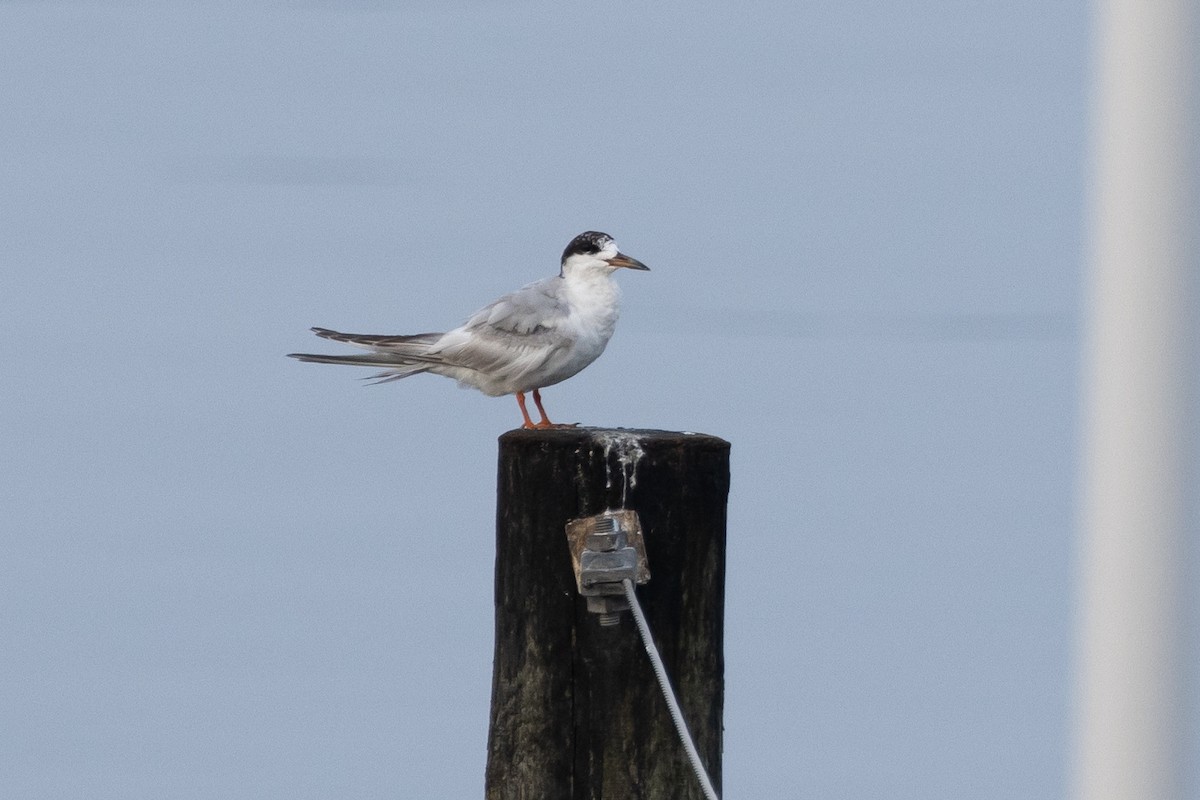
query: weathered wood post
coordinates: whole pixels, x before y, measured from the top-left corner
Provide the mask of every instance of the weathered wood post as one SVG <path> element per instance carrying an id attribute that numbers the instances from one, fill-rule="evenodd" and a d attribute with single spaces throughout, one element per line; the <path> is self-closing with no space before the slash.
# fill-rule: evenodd
<path id="1" fill-rule="evenodd" d="M 617 431 L 581 428 L 543 431 L 511 431 L 500 438 L 497 522 L 495 653 L 486 781 L 486 800 L 601 800 L 702 798 L 628 611 L 617 626 L 603 627 L 577 592 L 564 527 L 569 520 L 623 507 L 639 512 L 652 579 L 637 591 L 700 754 L 716 787 L 720 787 L 723 695 L 723 625 L 726 503 L 729 485 L 729 443 L 712 436 L 658 431 Z"/>

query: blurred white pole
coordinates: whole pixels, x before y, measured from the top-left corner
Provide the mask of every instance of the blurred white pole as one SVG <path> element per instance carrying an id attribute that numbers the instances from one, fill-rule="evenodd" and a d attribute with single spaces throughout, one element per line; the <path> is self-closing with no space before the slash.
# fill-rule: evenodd
<path id="1" fill-rule="evenodd" d="M 1189 554 L 1196 531 L 1197 321 L 1200 222 L 1197 199 L 1198 146 L 1197 97 L 1200 0 L 1097 0 L 1090 252 L 1084 380 L 1084 449 L 1080 567 L 1078 681 L 1074 790 L 1075 800 L 1183 800 L 1188 790 L 1187 627 L 1189 623 Z"/>

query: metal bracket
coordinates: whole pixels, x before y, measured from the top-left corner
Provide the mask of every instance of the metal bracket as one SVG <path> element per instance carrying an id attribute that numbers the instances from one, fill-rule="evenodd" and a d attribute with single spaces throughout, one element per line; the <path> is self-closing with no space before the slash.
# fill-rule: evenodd
<path id="1" fill-rule="evenodd" d="M 630 608 L 623 592 L 622 581 L 628 579 L 638 584 L 646 583 L 650 578 L 641 524 L 636 512 L 628 509 L 620 509 L 568 522 L 566 529 L 578 591 L 587 599 L 588 610 L 601 615 L 599 622 L 603 625 L 615 625 L 619 620 L 619 612 Z"/>

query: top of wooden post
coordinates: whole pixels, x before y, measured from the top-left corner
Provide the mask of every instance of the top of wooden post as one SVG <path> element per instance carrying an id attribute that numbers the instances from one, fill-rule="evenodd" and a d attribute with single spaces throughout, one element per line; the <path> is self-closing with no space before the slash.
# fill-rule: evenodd
<path id="1" fill-rule="evenodd" d="M 576 427 L 540 429 L 536 430 L 519 428 L 508 431 L 500 436 L 500 441 L 531 441 L 538 440 L 556 443 L 595 441 L 600 443 L 621 438 L 631 438 L 640 441 L 652 441 L 658 444 L 668 444 L 672 442 L 700 442 L 710 445 L 729 447 L 729 443 L 721 438 L 707 434 L 688 431 L 670 431 L 655 429 L 617 428 L 578 426 Z"/>

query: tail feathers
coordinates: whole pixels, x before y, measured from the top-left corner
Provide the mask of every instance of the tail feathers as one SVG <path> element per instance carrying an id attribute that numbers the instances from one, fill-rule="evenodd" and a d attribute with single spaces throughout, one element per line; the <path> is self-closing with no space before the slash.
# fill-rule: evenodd
<path id="1" fill-rule="evenodd" d="M 435 343 L 444 334 L 440 333 L 424 333 L 412 335 L 381 335 L 344 333 L 324 328 L 314 327 L 311 331 L 320 337 L 361 347 L 372 348 L 404 350 L 409 348 L 418 349 L 413 346 L 425 346 Z"/>
<path id="2" fill-rule="evenodd" d="M 363 380 L 368 381 L 368 385 L 376 385 L 398 380 L 428 371 L 426 367 L 417 367 L 413 367 L 402 371 L 391 370 L 378 373 L 370 376 L 366 376 Z"/>
<path id="3" fill-rule="evenodd" d="M 400 379 L 428 371 L 430 365 L 426 363 L 416 363 L 399 359 L 395 355 L 386 353 L 376 353 L 356 355 L 335 355 L 294 353 L 288 355 L 301 361 L 312 363 L 333 364 L 381 368 L 385 370 L 366 379 L 379 383 Z"/>
<path id="4" fill-rule="evenodd" d="M 400 379 L 428 371 L 442 360 L 435 355 L 429 354 L 429 347 L 442 337 L 442 333 L 427 333 L 412 335 L 370 335 L 345 333 L 317 327 L 311 329 L 320 337 L 370 349 L 369 353 L 346 355 L 295 353 L 288 355 L 303 362 L 373 367 L 383 370 L 365 379 L 375 383 L 382 383 Z"/>
<path id="5" fill-rule="evenodd" d="M 377 353 L 346 355 L 311 354 L 305 353 L 292 353 L 287 356 L 306 362 L 317 363 L 380 367 L 389 366 L 406 366 L 402 363 L 397 364 L 398 359 L 394 355 L 382 353 Z"/>

